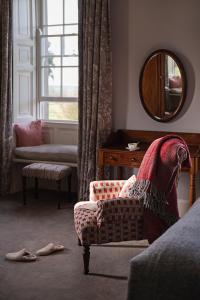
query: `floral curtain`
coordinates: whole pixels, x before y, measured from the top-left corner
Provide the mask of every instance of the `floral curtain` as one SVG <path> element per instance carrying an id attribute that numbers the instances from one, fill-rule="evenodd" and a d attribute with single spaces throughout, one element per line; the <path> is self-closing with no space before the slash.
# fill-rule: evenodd
<path id="1" fill-rule="evenodd" d="M 12 0 L 0 0 L 0 194 L 3 194 L 8 191 L 9 187 L 10 172 L 10 168 L 12 149 Z"/>
<path id="2" fill-rule="evenodd" d="M 111 130 L 112 121 L 111 117 L 112 113 L 112 67 L 111 44 L 110 11 L 109 0 L 79 0 L 79 160 L 78 164 L 79 168 L 79 200 L 88 200 L 89 186 L 90 181 L 95 180 L 98 172 L 97 163 L 98 149 L 106 140 Z"/>

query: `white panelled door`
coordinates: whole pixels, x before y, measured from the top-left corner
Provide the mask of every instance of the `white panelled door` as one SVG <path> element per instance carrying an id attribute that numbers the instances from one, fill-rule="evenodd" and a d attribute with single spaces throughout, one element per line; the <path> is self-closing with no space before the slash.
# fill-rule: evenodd
<path id="1" fill-rule="evenodd" d="M 36 118 L 36 49 L 35 45 L 36 41 L 36 25 L 35 4 L 35 0 L 13 0 L 13 24 L 14 28 L 13 47 L 13 103 L 14 113 L 13 117 L 15 122 L 26 122 Z"/>

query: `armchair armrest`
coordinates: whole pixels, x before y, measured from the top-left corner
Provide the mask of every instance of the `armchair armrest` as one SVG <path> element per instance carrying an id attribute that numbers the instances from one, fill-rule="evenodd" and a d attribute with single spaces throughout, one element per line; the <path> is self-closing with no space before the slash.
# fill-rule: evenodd
<path id="1" fill-rule="evenodd" d="M 114 222 L 118 221 L 117 222 L 125 220 L 127 221 L 135 219 L 141 219 L 143 216 L 143 208 L 139 201 L 139 200 L 132 198 L 119 198 L 110 200 L 102 201 L 98 201 L 97 204 L 97 222 L 99 226 L 103 223 Z"/>
<path id="2" fill-rule="evenodd" d="M 90 196 L 89 200 L 92 201 L 106 200 L 109 199 L 117 198 L 126 180 L 104 180 L 100 181 L 92 181 L 90 184 Z"/>

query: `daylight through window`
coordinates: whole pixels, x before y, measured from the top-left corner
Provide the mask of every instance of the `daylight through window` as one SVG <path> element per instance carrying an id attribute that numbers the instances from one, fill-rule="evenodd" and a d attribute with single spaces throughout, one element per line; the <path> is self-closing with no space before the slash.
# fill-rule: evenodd
<path id="1" fill-rule="evenodd" d="M 38 63 L 39 67 L 39 86 L 40 118 L 45 120 L 66 121 L 78 121 L 78 0 L 44 0 L 43 4 L 42 23 L 38 34 L 39 50 L 39 59 Z"/>

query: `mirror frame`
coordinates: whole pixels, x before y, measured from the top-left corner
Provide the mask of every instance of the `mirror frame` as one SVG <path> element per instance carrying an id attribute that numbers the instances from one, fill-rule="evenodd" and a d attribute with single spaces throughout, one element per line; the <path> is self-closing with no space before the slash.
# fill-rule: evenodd
<path id="1" fill-rule="evenodd" d="M 158 49 L 150 54 L 145 61 L 141 70 L 139 80 L 139 92 L 141 101 L 144 109 L 149 116 L 153 119 L 159 122 L 168 122 L 170 121 L 178 115 L 182 108 L 185 102 L 186 98 L 187 87 L 186 78 L 186 74 L 183 65 L 178 57 L 172 51 L 164 49 Z M 163 53 L 171 57 L 176 63 L 180 71 L 182 83 L 182 94 L 180 102 L 177 108 L 169 117 L 165 118 L 162 119 L 157 117 L 150 112 L 147 107 L 144 100 L 142 88 L 142 84 L 144 71 L 147 64 L 150 59 L 157 54 L 161 54 L 159 53 Z"/>

